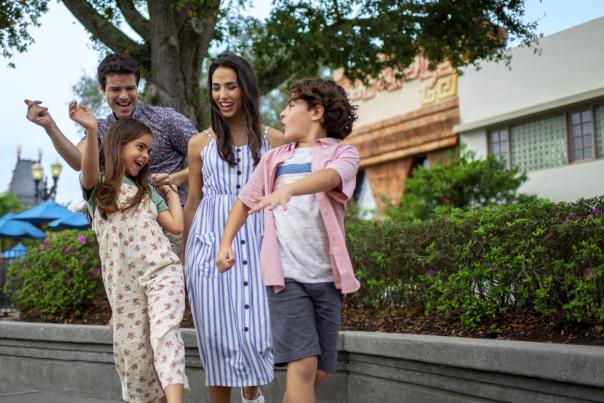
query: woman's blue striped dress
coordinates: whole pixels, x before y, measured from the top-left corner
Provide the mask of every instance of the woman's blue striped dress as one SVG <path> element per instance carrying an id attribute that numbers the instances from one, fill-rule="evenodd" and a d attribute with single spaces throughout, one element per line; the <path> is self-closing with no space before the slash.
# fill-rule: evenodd
<path id="1" fill-rule="evenodd" d="M 203 196 L 194 217 L 187 241 L 185 267 L 186 283 L 197 336 L 201 360 L 205 369 L 207 386 L 249 386 L 269 384 L 273 378 L 273 359 L 271 351 L 271 333 L 268 306 L 260 269 L 260 248 L 263 230 L 263 217 L 261 213 L 250 216 L 234 240 L 233 247 L 236 258 L 236 265 L 226 273 L 220 274 L 215 267 L 219 243 L 231 208 L 253 172 L 254 162 L 248 146 L 235 147 L 237 165 L 232 167 L 219 156 L 216 142 L 213 138 L 201 153 L 202 162 Z M 262 155 L 270 148 L 265 134 L 262 147 Z"/>

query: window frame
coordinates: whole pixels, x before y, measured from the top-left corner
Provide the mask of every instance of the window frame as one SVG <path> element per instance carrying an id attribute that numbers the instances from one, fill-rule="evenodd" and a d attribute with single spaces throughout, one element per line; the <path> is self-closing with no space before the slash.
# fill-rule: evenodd
<path id="1" fill-rule="evenodd" d="M 487 155 L 492 156 L 497 156 L 493 152 L 493 145 L 492 134 L 496 132 L 500 132 L 504 130 L 507 132 L 507 157 L 506 168 L 509 169 L 511 168 L 511 163 L 512 159 L 511 152 L 511 144 L 512 140 L 511 135 L 511 125 L 504 126 L 494 127 L 487 130 L 487 145 L 488 151 Z"/>
<path id="2" fill-rule="evenodd" d="M 567 154 L 566 158 L 569 165 L 571 164 L 592 161 L 597 159 L 597 149 L 595 121 L 595 103 L 581 107 L 577 107 L 570 109 L 565 112 L 566 125 L 565 129 L 566 133 Z M 573 157 L 574 150 L 573 145 L 573 140 L 574 140 L 572 132 L 572 114 L 577 113 L 581 114 L 586 111 L 590 112 L 591 135 L 592 139 L 591 143 L 592 149 L 592 158 L 584 158 L 575 160 Z M 580 126 L 584 125 L 580 116 L 581 121 Z M 582 132 L 580 136 L 584 136 Z"/>

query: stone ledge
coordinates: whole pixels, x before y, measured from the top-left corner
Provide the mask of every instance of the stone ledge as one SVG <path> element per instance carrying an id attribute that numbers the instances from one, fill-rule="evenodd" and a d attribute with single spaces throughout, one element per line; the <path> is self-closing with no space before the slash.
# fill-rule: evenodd
<path id="1" fill-rule="evenodd" d="M 512 374 L 600 387 L 604 387 L 604 349 L 600 347 L 502 340 L 478 339 L 454 337 L 348 331 L 344 333 L 344 349 L 350 353 L 373 355 L 478 370 Z"/>

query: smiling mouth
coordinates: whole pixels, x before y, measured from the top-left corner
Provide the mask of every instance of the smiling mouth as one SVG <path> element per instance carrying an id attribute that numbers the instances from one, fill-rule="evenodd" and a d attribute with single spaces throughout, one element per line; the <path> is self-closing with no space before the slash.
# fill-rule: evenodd
<path id="1" fill-rule="evenodd" d="M 229 110 L 233 108 L 234 107 L 234 103 L 230 102 L 220 102 L 219 104 L 222 110 Z"/>
<path id="2" fill-rule="evenodd" d="M 125 108 L 129 107 L 131 104 L 131 102 L 129 101 L 125 102 L 121 101 L 116 101 L 116 105 L 120 107 Z"/>

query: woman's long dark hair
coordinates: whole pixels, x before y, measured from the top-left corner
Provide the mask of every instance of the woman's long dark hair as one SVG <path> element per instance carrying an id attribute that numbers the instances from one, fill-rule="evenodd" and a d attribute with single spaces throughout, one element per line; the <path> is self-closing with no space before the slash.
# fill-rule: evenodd
<path id="1" fill-rule="evenodd" d="M 259 163 L 262 144 L 262 137 L 260 121 L 259 102 L 259 91 L 257 79 L 254 71 L 250 64 L 243 58 L 232 53 L 223 53 L 217 59 L 213 61 L 209 68 L 208 79 L 208 88 L 209 100 L 211 107 L 211 120 L 212 128 L 217 136 L 218 150 L 221 158 L 226 161 L 233 167 L 236 163 L 232 147 L 231 132 L 229 127 L 221 113 L 219 108 L 212 96 L 212 77 L 216 69 L 220 67 L 230 68 L 235 71 L 242 98 L 242 103 L 248 137 L 248 145 L 251 151 L 255 164 Z"/>
<path id="2" fill-rule="evenodd" d="M 97 189 L 95 196 L 97 207 L 102 217 L 106 219 L 107 215 L 119 211 L 126 211 L 138 205 L 145 196 L 150 196 L 150 190 L 147 184 L 147 177 L 149 173 L 149 164 L 145 165 L 133 179 L 138 188 L 137 193 L 127 201 L 125 206 L 118 206 L 118 197 L 125 171 L 124 163 L 121 157 L 121 150 L 124 145 L 146 134 L 152 135 L 151 130 L 144 124 L 135 120 L 128 118 L 126 119 L 118 119 L 110 128 L 103 139 L 100 155 L 100 169 L 103 178 Z"/>

